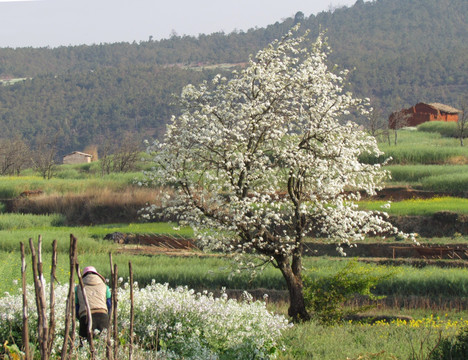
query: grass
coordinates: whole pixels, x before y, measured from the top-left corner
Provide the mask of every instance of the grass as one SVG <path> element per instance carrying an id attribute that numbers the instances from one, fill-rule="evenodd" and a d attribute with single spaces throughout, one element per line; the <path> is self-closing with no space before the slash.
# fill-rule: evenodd
<path id="1" fill-rule="evenodd" d="M 427 314 L 427 316 L 410 322 L 395 321 L 388 323 L 378 323 L 373 325 L 346 323 L 337 326 L 329 327 L 322 326 L 312 322 L 297 324 L 286 332 L 283 338 L 286 349 L 277 359 L 284 360 L 317 359 L 324 360 L 335 360 L 339 359 L 358 360 L 376 359 L 383 360 L 427 359 L 428 354 L 436 344 L 440 334 L 444 336 L 453 336 L 463 326 L 468 326 L 468 321 L 464 318 L 456 320 L 443 316 L 439 318 Z"/>
<path id="2" fill-rule="evenodd" d="M 60 214 L 44 215 L 18 214 L 0 214 L 0 230 L 12 230 L 33 228 L 38 229 L 43 229 L 60 226 L 64 225 L 65 221 L 64 217 Z"/>
<path id="3" fill-rule="evenodd" d="M 286 285 L 279 270 L 269 267 L 257 277 L 253 278 L 247 272 L 235 273 L 236 264 L 228 257 L 215 254 L 204 256 L 197 255 L 184 257 L 163 255 L 155 256 L 143 256 L 118 254 L 117 245 L 100 239 L 88 228 L 59 228 L 45 231 L 43 248 L 45 264 L 49 264 L 52 239 L 57 239 L 59 253 L 58 260 L 60 269 L 68 269 L 68 256 L 69 234 L 72 230 L 78 238 L 78 259 L 82 266 L 95 265 L 105 276 L 110 277 L 109 252 L 114 254 L 113 258 L 119 269 L 120 276 L 128 277 L 128 262 L 132 261 L 136 281 L 142 285 L 149 284 L 154 278 L 157 282 L 168 283 L 172 286 L 184 285 L 197 289 L 219 289 L 223 287 L 230 289 L 255 289 L 259 288 L 279 290 L 286 290 Z M 393 267 L 361 264 L 373 271 L 395 273 L 394 277 L 381 283 L 376 290 L 379 294 L 392 295 L 409 295 L 426 296 L 442 293 L 446 296 L 468 296 L 468 280 L 465 269 L 445 269 L 429 266 L 420 269 L 408 266 Z M 18 280 L 20 267 L 19 241 L 26 242 L 31 236 L 36 241 L 37 230 L 0 231 L 0 238 L 5 240 L 0 243 L 0 269 L 6 269 L 0 284 L 0 293 L 9 289 L 13 280 Z M 303 261 L 305 268 L 313 270 L 311 277 L 329 276 L 345 266 L 348 260 L 331 260 L 326 258 L 306 257 Z M 65 272 L 58 280 L 66 281 L 69 272 Z"/>
<path id="4" fill-rule="evenodd" d="M 179 228 L 176 223 L 132 223 L 130 224 L 112 224 L 98 225 L 87 228 L 92 236 L 102 237 L 109 233 L 118 232 L 136 234 L 158 234 L 176 236 L 191 238 L 193 237 L 193 230 L 188 227 Z"/>
<path id="5" fill-rule="evenodd" d="M 411 144 L 402 144 L 395 146 L 390 146 L 381 144 L 379 147 L 385 154 L 377 158 L 369 155 L 361 157 L 364 162 L 373 164 L 376 163 L 381 163 L 391 157 L 390 164 L 423 164 L 427 165 L 436 164 L 446 164 L 459 163 L 464 164 L 468 163 L 468 147 L 448 147 L 442 146 L 438 147 L 433 145 L 429 146 L 425 144 L 417 143 Z"/>
<path id="6" fill-rule="evenodd" d="M 391 184 L 404 185 L 409 185 L 414 188 L 417 189 L 442 193 L 465 195 L 468 188 L 468 165 L 392 165 L 384 167 L 391 172 Z"/>
<path id="7" fill-rule="evenodd" d="M 390 165 L 385 167 L 385 169 L 391 172 L 392 177 L 391 181 L 399 183 L 413 183 L 419 184 L 426 178 L 437 176 L 451 176 L 455 174 L 464 174 L 468 175 L 468 166 L 464 165 L 419 165 Z"/>
<path id="8" fill-rule="evenodd" d="M 118 245 L 102 240 L 105 235 L 112 232 L 135 233 L 155 233 L 193 237 L 193 231 L 187 228 L 176 231 L 173 224 L 140 223 L 71 227 L 63 226 L 63 215 L 35 215 L 3 214 L 0 218 L 0 292 L 19 292 L 20 268 L 19 241 L 27 243 L 29 238 L 37 239 L 38 233 L 44 236 L 44 268 L 47 274 L 50 267 L 51 243 L 54 238 L 58 240 L 58 259 L 57 278 L 63 284 L 69 277 L 68 250 L 70 232 L 78 238 L 78 260 L 81 266 L 94 265 L 104 276 L 109 277 L 109 252 L 113 253 L 113 262 L 118 265 L 119 276 L 126 279 L 128 275 L 128 261 L 132 262 L 135 280 L 144 285 L 154 280 L 174 286 L 183 285 L 191 288 L 215 290 L 224 287 L 231 289 L 269 289 L 286 290 L 286 285 L 280 271 L 269 266 L 259 277 L 252 278 L 246 273 L 235 274 L 232 259 L 216 254 L 188 257 L 127 255 L 118 253 Z M 363 359 L 398 359 L 423 358 L 422 354 L 415 354 L 423 343 L 424 354 L 434 344 L 440 331 L 449 336 L 467 320 L 454 324 L 458 317 L 468 318 L 468 314 L 451 311 L 433 326 L 425 326 L 432 313 L 403 309 L 385 309 L 380 311 L 414 313 L 418 320 L 411 325 L 398 323 L 367 325 L 345 323 L 332 327 L 323 327 L 313 322 L 298 324 L 286 332 L 283 340 L 287 350 L 280 355 L 279 359 Z M 457 139 L 444 138 L 439 133 L 403 130 L 398 133 L 398 146 L 380 144 L 381 149 L 394 158 L 393 165 L 387 167 L 393 175 L 393 183 L 412 184 L 420 188 L 437 191 L 455 191 L 468 188 L 468 169 L 467 165 L 468 150 L 460 147 Z M 113 174 L 100 177 L 98 164 L 89 164 L 60 166 L 56 179 L 45 180 L 32 174 L 20 177 L 0 177 L 0 199 L 16 198 L 22 191 L 40 189 L 51 198 L 58 195 L 101 193 L 111 197 L 120 196 L 141 177 L 141 173 Z M 375 289 L 377 293 L 391 296 L 454 297 L 468 297 L 468 279 L 465 269 L 400 266 L 396 267 L 362 264 L 376 271 L 395 273 L 392 278 L 384 281 Z M 387 212 L 397 215 L 430 215 L 443 209 L 464 214 L 468 213 L 468 199 L 447 197 L 428 200 L 415 200 L 393 203 Z M 306 257 L 303 262 L 304 268 L 313 270 L 314 277 L 329 276 L 345 266 L 348 260 Z M 379 211 L 385 202 L 359 202 L 362 208 Z M 454 243 L 460 239 L 421 239 L 420 242 Z M 32 282 L 30 255 L 28 250 L 28 282 Z M 381 241 L 372 237 L 367 242 Z M 276 311 L 286 312 L 284 308 Z"/>
<path id="9" fill-rule="evenodd" d="M 360 201 L 359 205 L 361 209 L 377 211 L 384 211 L 392 215 L 406 216 L 411 215 L 420 215 L 429 216 L 441 211 L 452 211 L 461 214 L 468 214 L 468 199 L 464 198 L 446 197 L 437 197 L 439 198 L 425 199 L 415 199 L 392 202 L 390 208 L 383 209 L 382 207 L 389 202 L 385 201 Z"/>
<path id="10" fill-rule="evenodd" d="M 26 190 L 41 190 L 46 194 L 82 194 L 88 191 L 107 189 L 114 191 L 121 191 L 126 188 L 134 185 L 137 181 L 142 179 L 144 175 L 140 172 L 111 174 L 102 176 L 96 175 L 91 176 L 75 175 L 78 177 L 69 177 L 65 176 L 64 178 L 57 177 L 47 180 L 35 175 L 15 177 L 17 176 L 4 176 L 0 177 L 0 199 L 11 199 L 16 197 Z M 71 170 L 67 170 L 65 173 L 74 172 Z"/>
<path id="11" fill-rule="evenodd" d="M 427 122 L 419 125 L 416 129 L 420 132 L 437 133 L 445 137 L 449 137 L 457 138 L 459 133 L 457 123 L 455 122 L 431 121 L 433 122 Z"/>
<path id="12" fill-rule="evenodd" d="M 361 159 L 368 163 L 380 163 L 391 157 L 390 164 L 395 165 L 421 164 L 425 165 L 442 164 L 468 164 L 468 147 L 461 147 L 457 139 L 444 137 L 440 133 L 405 130 L 403 129 L 398 131 L 398 138 L 397 145 L 391 144 L 384 142 L 379 143 L 379 147 L 385 154 L 377 158 L 369 155 L 363 155 Z"/>
<path id="13" fill-rule="evenodd" d="M 37 239 L 37 235 L 42 235 L 48 245 L 43 248 L 44 253 L 52 250 L 48 247 L 54 238 L 58 240 L 58 251 L 68 253 L 70 234 L 74 234 L 79 240 L 78 251 L 84 253 L 94 254 L 98 253 L 107 253 L 115 250 L 116 246 L 112 242 L 102 240 L 106 234 L 117 232 L 138 234 L 138 233 L 171 235 L 185 237 L 193 237 L 193 230 L 189 228 L 182 228 L 179 230 L 175 230 L 176 223 L 146 223 L 116 224 L 93 226 L 80 226 L 74 227 L 60 226 L 56 226 L 63 218 L 59 215 L 51 215 L 47 216 L 35 215 L 0 214 L 0 226 L 4 226 L 0 231 L 0 251 L 10 252 L 19 250 L 19 242 L 28 242 L 29 238 Z"/>
<path id="14" fill-rule="evenodd" d="M 358 266 L 368 269 L 373 273 L 379 274 L 391 272 L 393 276 L 381 282 L 375 289 L 377 295 L 404 295 L 427 296 L 427 297 L 443 295 L 448 297 L 453 296 L 468 296 L 468 279 L 465 268 L 441 268 L 433 266 L 428 266 L 421 268 L 417 268 L 409 266 L 396 266 L 396 267 L 381 265 L 365 264 L 363 263 Z M 345 267 L 349 260 L 331 260 L 324 258 L 306 258 L 304 262 L 304 266 L 309 269 L 311 278 L 315 278 L 329 276 L 336 273 Z"/>
<path id="15" fill-rule="evenodd" d="M 438 175 L 432 176 L 425 178 L 421 181 L 422 188 L 430 191 L 447 193 L 458 194 L 466 196 L 468 193 L 468 173 L 461 173 Z"/>

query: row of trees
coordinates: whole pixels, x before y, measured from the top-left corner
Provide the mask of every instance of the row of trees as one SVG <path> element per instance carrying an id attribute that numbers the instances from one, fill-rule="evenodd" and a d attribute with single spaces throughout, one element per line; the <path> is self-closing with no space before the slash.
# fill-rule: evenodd
<path id="1" fill-rule="evenodd" d="M 0 139 L 0 175 L 20 175 L 21 171 L 27 168 L 33 168 L 45 178 L 50 179 L 54 172 L 55 167 L 57 163 L 57 151 L 56 142 L 53 138 L 51 139 L 42 134 L 36 141 L 36 146 L 32 148 L 25 140 L 20 137 L 16 137 L 12 139 Z"/>
<path id="2" fill-rule="evenodd" d="M 56 175 L 58 165 L 62 163 L 62 157 L 59 153 L 59 149 L 58 144 L 59 134 L 52 136 L 46 134 L 42 134 L 37 137 L 34 145 L 30 145 L 27 141 L 20 137 L 16 137 L 11 139 L 0 139 L 0 176 L 19 176 L 23 170 L 32 168 L 45 179 L 50 179 Z M 137 135 L 133 133 L 125 133 L 119 136 L 103 138 L 99 146 L 89 146 L 83 151 L 93 154 L 93 161 L 97 161 L 99 156 L 99 169 L 102 175 L 109 174 L 113 172 L 127 172 L 136 170 L 137 164 L 141 158 L 141 152 L 143 149 L 143 143 Z"/>

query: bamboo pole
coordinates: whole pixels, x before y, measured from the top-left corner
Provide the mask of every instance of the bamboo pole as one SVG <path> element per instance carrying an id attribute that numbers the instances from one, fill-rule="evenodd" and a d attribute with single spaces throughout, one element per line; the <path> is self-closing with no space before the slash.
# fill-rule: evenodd
<path id="1" fill-rule="evenodd" d="M 113 281 L 112 297 L 113 301 L 112 308 L 113 306 L 113 327 L 114 349 L 114 357 L 117 358 L 118 356 L 118 332 L 117 319 L 117 315 L 118 295 L 117 297 L 118 269 L 117 264 L 114 264 Z"/>
<path id="2" fill-rule="evenodd" d="M 91 355 L 91 359 L 94 360 L 95 352 L 93 341 L 92 320 L 92 316 L 91 311 L 88 300 L 87 299 L 86 293 L 83 281 L 80 271 L 79 267 L 79 263 L 76 263 L 76 271 L 78 278 L 80 286 L 81 291 L 83 296 L 84 304 L 86 309 L 87 325 L 87 332 Z"/>
<path id="3" fill-rule="evenodd" d="M 42 333 L 42 337 L 44 352 L 48 354 L 48 326 L 46 310 L 47 308 L 46 304 L 45 289 L 45 280 L 43 272 L 42 251 L 42 244 L 43 240 L 42 235 L 38 235 L 37 259 L 37 269 L 38 277 L 40 285 L 39 290 L 40 288 L 39 294 L 41 305 L 41 311 L 43 312 L 42 321 L 43 332 Z"/>
<path id="4" fill-rule="evenodd" d="M 41 285 L 41 296 L 45 301 L 45 280 L 43 272 L 42 251 L 42 235 L 38 235 L 38 244 L 37 255 L 38 263 L 37 261 L 38 271 L 38 275 Z"/>
<path id="5" fill-rule="evenodd" d="M 130 334 L 129 355 L 129 360 L 132 360 L 133 356 L 133 341 L 134 315 L 134 310 L 133 283 L 133 279 L 132 264 L 130 260 L 129 263 L 129 268 L 130 296 Z"/>
<path id="6" fill-rule="evenodd" d="M 36 296 L 36 301 L 38 316 L 38 337 L 41 356 L 41 360 L 48 360 L 49 356 L 48 351 L 48 326 L 46 312 L 46 304 L 45 293 L 42 270 L 42 253 L 41 249 L 42 243 L 42 237 L 39 235 L 38 248 L 38 254 L 36 257 L 36 253 L 32 239 L 29 239 L 31 249 L 32 257 L 34 280 Z"/>
<path id="7" fill-rule="evenodd" d="M 40 302 L 39 293 L 37 290 L 37 260 L 36 253 L 33 242 L 32 238 L 29 238 L 29 243 L 31 251 L 32 265 L 33 274 L 33 278 L 35 289 L 35 294 L 36 306 L 38 317 L 38 324 L 41 324 L 41 319 L 42 313 L 40 310 Z M 42 338 L 41 337 L 42 331 L 42 326 L 38 326 L 38 339 Z"/>
<path id="8" fill-rule="evenodd" d="M 57 255 L 57 240 L 54 240 L 52 244 L 52 259 L 50 279 L 50 292 L 49 305 L 49 327 L 47 339 L 47 350 L 48 354 L 51 354 L 55 335 L 55 295 L 54 286 L 56 279 Z"/>
<path id="9" fill-rule="evenodd" d="M 28 304 L 27 300 L 26 279 L 26 264 L 24 243 L 22 242 L 20 243 L 21 257 L 22 292 L 23 296 L 22 295 L 23 307 L 23 325 L 22 334 L 23 350 L 25 354 L 24 360 L 30 360 L 29 338 L 28 317 Z"/>
<path id="10" fill-rule="evenodd" d="M 69 255 L 70 267 L 69 288 L 66 306 L 64 339 L 61 354 L 61 360 L 66 360 L 68 357 L 67 349 L 70 338 L 70 319 L 75 319 L 75 306 L 74 308 L 75 301 L 74 297 L 75 289 L 75 282 L 74 275 L 75 271 L 76 255 L 76 243 L 77 239 L 70 233 L 70 240 Z M 72 342 L 70 348 L 70 355 L 73 350 L 74 335 L 75 327 L 73 326 L 73 335 Z"/>
<path id="11" fill-rule="evenodd" d="M 111 296 L 111 311 L 109 315 L 108 329 L 107 333 L 106 342 L 106 359 L 109 360 L 113 360 L 114 358 L 112 353 L 111 338 L 111 332 L 113 328 L 111 319 L 113 319 L 113 314 L 114 308 L 113 299 L 114 293 L 113 289 L 113 285 L 112 285 L 114 280 L 113 273 L 113 264 L 112 253 L 109 253 L 110 269 L 110 276 L 112 289 Z"/>

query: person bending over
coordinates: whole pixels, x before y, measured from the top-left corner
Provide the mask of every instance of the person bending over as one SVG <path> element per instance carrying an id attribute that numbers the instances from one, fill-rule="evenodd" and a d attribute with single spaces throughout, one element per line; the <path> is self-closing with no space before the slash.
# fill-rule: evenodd
<path id="1" fill-rule="evenodd" d="M 106 283 L 104 277 L 97 272 L 96 268 L 92 266 L 88 266 L 83 269 L 82 276 L 87 300 L 91 310 L 92 318 L 92 334 L 96 330 L 101 331 L 108 328 L 109 322 L 109 316 L 111 309 L 111 292 L 109 287 Z M 76 316 L 79 320 L 79 336 L 83 338 L 87 338 L 88 325 L 85 305 L 82 291 L 80 286 L 75 286 L 75 300 Z"/>

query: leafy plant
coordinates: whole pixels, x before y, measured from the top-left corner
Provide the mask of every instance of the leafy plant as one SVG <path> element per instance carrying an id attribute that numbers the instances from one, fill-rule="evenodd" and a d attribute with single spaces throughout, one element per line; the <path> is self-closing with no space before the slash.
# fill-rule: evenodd
<path id="1" fill-rule="evenodd" d="M 454 339 L 448 337 L 443 339 L 440 344 L 435 350 L 432 355 L 431 360 L 464 360 L 468 359 L 468 327 L 464 327 L 458 334 Z"/>
<path id="2" fill-rule="evenodd" d="M 16 344 L 8 345 L 8 341 L 5 341 L 4 345 L 3 345 L 5 353 L 5 359 L 19 360 L 23 358 L 24 357 L 24 353 L 21 351 L 20 350 Z"/>
<path id="3" fill-rule="evenodd" d="M 360 266 L 356 260 L 350 262 L 341 270 L 335 274 L 317 279 L 314 279 L 307 275 L 303 275 L 304 285 L 304 295 L 307 309 L 312 312 L 316 319 L 322 324 L 327 325 L 331 325 L 341 320 L 347 316 L 353 314 L 367 310 L 375 306 L 374 304 L 366 305 L 359 305 L 352 307 L 345 307 L 346 302 L 350 301 L 357 295 L 364 296 L 373 301 L 384 298 L 381 296 L 376 296 L 371 291 L 382 281 L 387 279 L 394 274 L 388 271 L 377 273 L 376 268 Z"/>

